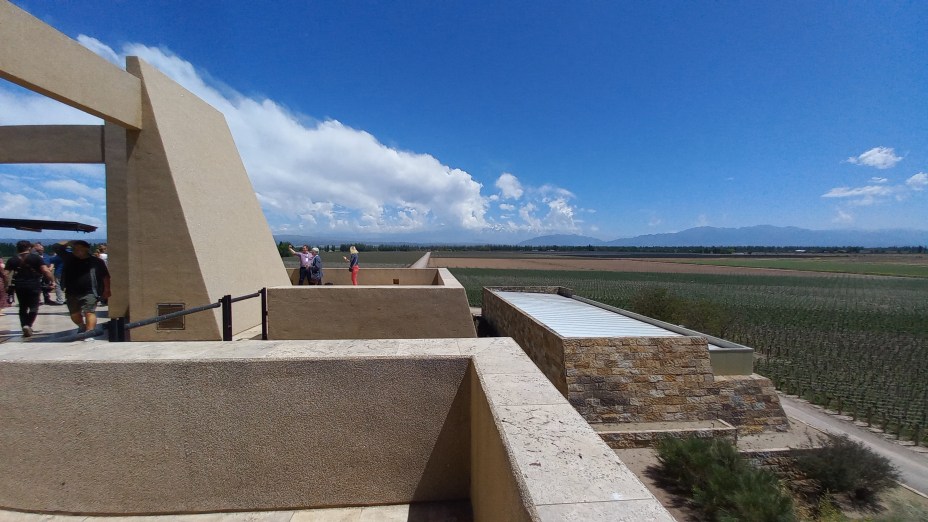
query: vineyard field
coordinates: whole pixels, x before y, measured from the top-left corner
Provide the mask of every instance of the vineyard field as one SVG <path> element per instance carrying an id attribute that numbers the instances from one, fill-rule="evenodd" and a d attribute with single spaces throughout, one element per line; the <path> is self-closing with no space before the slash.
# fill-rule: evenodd
<path id="1" fill-rule="evenodd" d="M 831 274 L 793 276 L 589 271 L 452 268 L 452 273 L 465 287 L 471 306 L 481 306 L 483 286 L 513 286 L 556 285 L 571 288 L 578 295 L 628 310 L 635 297 L 653 289 L 664 289 L 694 305 L 709 303 L 726 317 L 717 331 L 703 331 L 754 348 L 758 356 L 754 371 L 771 378 L 780 389 L 864 420 L 907 438 L 926 439 L 928 427 L 928 279 Z"/>

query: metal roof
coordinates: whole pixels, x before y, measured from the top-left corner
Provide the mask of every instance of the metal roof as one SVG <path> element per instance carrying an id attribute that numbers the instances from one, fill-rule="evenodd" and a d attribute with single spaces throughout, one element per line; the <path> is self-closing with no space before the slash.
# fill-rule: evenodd
<path id="1" fill-rule="evenodd" d="M 562 337 L 569 338 L 628 337 L 667 337 L 682 336 L 682 334 L 645 322 L 566 297 L 557 294 L 502 291 L 494 291 L 495 294 L 532 317 Z M 710 343 L 710 349 L 722 349 Z"/>

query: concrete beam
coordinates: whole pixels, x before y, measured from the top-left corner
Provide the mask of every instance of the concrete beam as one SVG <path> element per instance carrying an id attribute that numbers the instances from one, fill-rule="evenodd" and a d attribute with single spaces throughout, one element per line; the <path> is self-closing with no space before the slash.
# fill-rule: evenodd
<path id="1" fill-rule="evenodd" d="M 104 162 L 103 139 L 103 127 L 96 125 L 28 125 L 24 126 L 0 126 L 0 163 L 100 163 Z"/>
<path id="2" fill-rule="evenodd" d="M 21 86 L 49 97 L 103 119 L 130 129 L 141 129 L 141 83 L 139 79 L 102 58 L 70 38 L 5 0 L 0 0 L 0 77 Z"/>

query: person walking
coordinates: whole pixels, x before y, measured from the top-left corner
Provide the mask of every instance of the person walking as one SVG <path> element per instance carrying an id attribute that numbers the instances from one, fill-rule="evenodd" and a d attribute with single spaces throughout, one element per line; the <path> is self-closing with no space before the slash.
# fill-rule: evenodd
<path id="1" fill-rule="evenodd" d="M 107 300 L 110 296 L 110 277 L 106 264 L 100 259 L 91 255 L 90 244 L 82 240 L 76 240 L 71 243 L 73 252 L 63 254 L 65 262 L 62 277 L 65 288 L 66 301 L 72 322 L 78 326 L 78 333 L 96 329 L 96 308 L 99 300 Z"/>
<path id="2" fill-rule="evenodd" d="M 40 256 L 45 264 L 49 269 L 53 269 L 53 258 L 58 256 L 52 256 L 46 252 L 44 245 L 40 241 L 33 244 L 32 252 L 37 255 Z M 53 306 L 62 305 L 63 303 L 56 300 L 54 301 L 50 298 L 52 288 L 48 286 L 43 286 L 42 290 L 43 300 L 44 304 Z"/>
<path id="3" fill-rule="evenodd" d="M 343 256 L 343 259 L 349 263 L 348 269 L 351 274 L 351 279 L 354 286 L 358 285 L 357 279 L 359 270 L 359 266 L 358 251 L 356 247 L 352 245 L 349 249 L 350 254 L 350 258 Z"/>
<path id="4" fill-rule="evenodd" d="M 43 277 L 50 288 L 54 288 L 54 276 L 40 256 L 30 252 L 33 244 L 26 240 L 22 240 L 17 243 L 17 255 L 10 258 L 6 264 L 5 279 L 12 283 L 19 306 L 19 317 L 24 337 L 30 337 L 34 334 L 33 326 L 38 313 L 40 298 L 43 290 L 42 283 Z"/>
<path id="5" fill-rule="evenodd" d="M 311 280 L 310 272 L 313 255 L 308 246 L 308 245 L 303 244 L 300 252 L 296 252 L 289 244 L 288 247 L 291 255 L 299 256 L 300 260 L 299 277 L 298 285 L 303 285 L 304 279 L 305 279 L 309 285 Z"/>
<path id="6" fill-rule="evenodd" d="M 6 272 L 5 264 L 2 258 L 0 258 L 0 312 L 2 310 L 11 304 L 7 291 L 9 284 Z"/>
<path id="7" fill-rule="evenodd" d="M 313 254 L 310 269 L 310 285 L 323 285 L 323 262 L 318 248 L 314 247 L 311 250 Z"/>

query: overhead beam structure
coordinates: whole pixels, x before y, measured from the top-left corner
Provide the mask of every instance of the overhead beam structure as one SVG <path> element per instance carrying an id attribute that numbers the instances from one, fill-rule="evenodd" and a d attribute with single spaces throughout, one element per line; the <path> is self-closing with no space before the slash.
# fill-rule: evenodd
<path id="1" fill-rule="evenodd" d="M 104 162 L 103 126 L 95 125 L 25 125 L 23 126 L 0 126 L 0 164 L 7 163 L 68 163 L 79 164 Z"/>
<path id="2" fill-rule="evenodd" d="M 128 129 L 141 129 L 141 83 L 139 79 L 94 53 L 80 44 L 7 1 L 0 0 L 0 77 L 21 86 Z"/>

